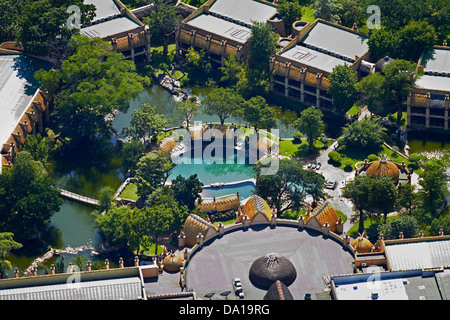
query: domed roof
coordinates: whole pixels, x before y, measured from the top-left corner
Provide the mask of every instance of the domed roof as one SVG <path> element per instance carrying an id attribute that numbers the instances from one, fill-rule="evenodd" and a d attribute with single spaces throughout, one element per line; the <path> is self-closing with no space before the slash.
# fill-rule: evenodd
<path id="1" fill-rule="evenodd" d="M 387 176 L 392 178 L 396 184 L 398 182 L 400 174 L 400 172 L 397 166 L 391 161 L 389 161 L 384 157 L 377 161 L 375 161 L 367 168 L 366 173 L 368 175 L 375 178 L 383 176 Z"/>
<path id="2" fill-rule="evenodd" d="M 244 206 L 243 205 L 242 212 L 243 216 L 247 215 L 250 221 L 252 221 L 254 217 L 257 213 L 259 213 L 263 214 L 265 218 L 269 221 L 271 220 L 271 210 L 269 206 L 266 201 L 259 196 L 257 195 L 252 195 L 247 201 Z"/>
<path id="3" fill-rule="evenodd" d="M 381 72 L 382 74 L 382 69 L 395 60 L 387 56 L 386 56 L 377 61 L 377 63 L 375 65 L 375 71 L 377 72 Z"/>
<path id="4" fill-rule="evenodd" d="M 270 253 L 267 255 L 261 257 L 254 261 L 250 269 L 249 276 L 250 280 L 255 286 L 263 288 L 268 288 L 278 280 L 282 282 L 287 286 L 291 284 L 295 281 L 297 274 L 296 270 L 294 266 L 286 257 L 274 253 Z"/>
<path id="5" fill-rule="evenodd" d="M 180 256 L 176 255 L 172 253 L 172 254 L 166 256 L 163 260 L 164 270 L 170 272 L 178 272 L 183 265 L 183 258 Z"/>
<path id="6" fill-rule="evenodd" d="M 367 253 L 372 252 L 373 244 L 365 237 L 365 233 L 362 235 L 361 235 L 355 239 L 351 242 L 351 246 L 358 252 L 356 253 Z"/>
<path id="7" fill-rule="evenodd" d="M 294 300 L 292 295 L 288 288 L 284 283 L 279 280 L 278 280 L 270 286 L 266 294 L 263 299 L 264 300 Z"/>
<path id="8" fill-rule="evenodd" d="M 191 213 L 186 220 L 183 229 L 183 231 L 186 237 L 186 244 L 193 246 L 197 243 L 197 235 L 200 233 L 206 236 L 210 228 L 215 229 L 213 225 L 200 217 L 196 215 Z"/>

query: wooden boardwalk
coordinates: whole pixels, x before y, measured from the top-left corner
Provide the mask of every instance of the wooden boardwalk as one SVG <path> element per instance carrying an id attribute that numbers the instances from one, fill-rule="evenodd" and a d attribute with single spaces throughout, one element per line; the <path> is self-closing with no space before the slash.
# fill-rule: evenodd
<path id="1" fill-rule="evenodd" d="M 62 196 L 66 198 L 81 202 L 90 205 L 97 206 L 99 205 L 99 201 L 98 200 L 87 197 L 59 188 L 60 194 Z"/>

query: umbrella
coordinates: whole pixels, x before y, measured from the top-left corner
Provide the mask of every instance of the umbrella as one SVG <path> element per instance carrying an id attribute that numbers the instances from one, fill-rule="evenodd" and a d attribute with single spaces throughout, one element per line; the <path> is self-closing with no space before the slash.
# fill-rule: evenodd
<path id="1" fill-rule="evenodd" d="M 225 296 L 226 300 L 227 298 L 227 296 L 232 292 L 230 291 L 227 291 L 223 292 L 219 295 L 224 296 Z"/>
<path id="2" fill-rule="evenodd" d="M 210 292 L 212 293 L 209 293 L 203 296 L 206 298 L 207 298 L 211 299 L 213 295 L 214 297 L 215 293 L 214 292 Z"/>

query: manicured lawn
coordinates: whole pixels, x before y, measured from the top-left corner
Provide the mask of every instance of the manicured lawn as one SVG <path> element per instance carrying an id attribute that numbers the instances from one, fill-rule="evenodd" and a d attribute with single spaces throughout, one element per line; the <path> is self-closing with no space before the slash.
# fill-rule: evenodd
<path id="1" fill-rule="evenodd" d="M 138 200 L 137 190 L 137 186 L 133 183 L 129 183 L 122 192 L 119 196 L 119 198 L 127 199 L 132 200 Z"/>
<path id="2" fill-rule="evenodd" d="M 403 157 L 400 155 L 389 149 L 384 145 L 377 151 L 370 151 L 350 150 L 342 152 L 337 151 L 342 155 L 342 160 L 339 165 L 339 169 L 340 168 L 344 170 L 346 169 L 344 163 L 348 160 L 352 162 L 351 169 L 354 170 L 355 168 L 355 164 L 359 162 L 363 162 L 370 154 L 374 154 L 378 156 L 385 155 L 389 158 L 395 162 L 401 164 L 404 160 L 406 167 L 412 163 L 408 159 Z"/>
<path id="3" fill-rule="evenodd" d="M 303 157 L 308 156 L 312 154 L 315 154 L 325 147 L 327 147 L 321 141 L 317 140 L 314 143 L 314 148 L 312 153 L 310 154 L 308 150 L 308 144 L 306 138 L 304 138 L 301 143 L 297 143 L 292 140 L 282 140 L 278 143 L 280 143 L 280 151 L 281 155 L 291 157 Z"/>
<path id="4" fill-rule="evenodd" d="M 384 215 L 383 217 L 365 218 L 364 221 L 364 227 L 365 229 L 368 234 L 376 232 L 379 224 L 384 222 Z M 348 231 L 347 233 L 352 237 L 357 237 L 358 235 L 359 221 L 357 221 Z M 388 217 L 387 218 L 387 222 L 398 218 L 398 216 L 390 216 Z"/>
<path id="5" fill-rule="evenodd" d="M 155 245 L 153 242 L 150 246 L 145 248 L 141 247 L 141 251 L 140 252 L 144 255 L 154 255 L 155 253 Z M 160 246 L 158 245 L 157 253 L 158 255 L 162 253 L 164 249 Z"/>

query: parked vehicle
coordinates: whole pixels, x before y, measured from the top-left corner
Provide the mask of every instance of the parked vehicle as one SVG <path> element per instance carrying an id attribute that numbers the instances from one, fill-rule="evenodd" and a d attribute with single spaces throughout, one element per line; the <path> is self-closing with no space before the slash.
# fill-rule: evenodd
<path id="1" fill-rule="evenodd" d="M 240 278 L 234 278 L 232 281 L 232 283 L 233 289 L 236 295 L 239 296 L 240 299 L 243 299 L 244 297 L 244 295 Z"/>

